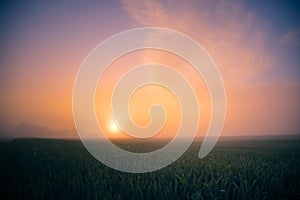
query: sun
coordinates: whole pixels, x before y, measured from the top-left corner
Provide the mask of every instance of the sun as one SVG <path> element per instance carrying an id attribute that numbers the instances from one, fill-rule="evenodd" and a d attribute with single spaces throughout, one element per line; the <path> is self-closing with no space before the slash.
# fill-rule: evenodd
<path id="1" fill-rule="evenodd" d="M 118 125 L 117 127 L 116 123 L 113 122 L 111 123 L 109 128 L 111 132 L 118 132 L 119 130 Z"/>

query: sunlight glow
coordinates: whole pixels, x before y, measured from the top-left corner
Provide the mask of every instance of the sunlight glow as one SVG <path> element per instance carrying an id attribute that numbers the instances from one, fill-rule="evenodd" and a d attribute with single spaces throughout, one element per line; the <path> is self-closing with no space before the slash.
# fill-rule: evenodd
<path id="1" fill-rule="evenodd" d="M 118 126 L 113 122 L 110 124 L 110 131 L 113 132 L 118 132 L 119 130 Z"/>

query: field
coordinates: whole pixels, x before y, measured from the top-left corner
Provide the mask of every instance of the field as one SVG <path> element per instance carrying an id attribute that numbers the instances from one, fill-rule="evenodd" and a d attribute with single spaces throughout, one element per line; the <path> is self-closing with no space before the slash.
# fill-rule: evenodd
<path id="1" fill-rule="evenodd" d="M 116 171 L 105 166 L 93 158 L 85 149 L 80 141 L 37 139 L 17 139 L 10 141 L 4 141 L 0 143 L 1 160 L 0 199 L 300 199 L 300 140 L 294 140 L 225 140 L 219 141 L 217 145 L 209 155 L 201 160 L 197 156 L 201 143 L 194 143 L 186 153 L 177 161 L 165 168 L 151 173 L 141 174 L 132 174 Z M 137 151 L 146 148 L 156 148 L 157 143 L 132 145 L 128 140 L 119 144 L 125 148 L 133 148 Z"/>

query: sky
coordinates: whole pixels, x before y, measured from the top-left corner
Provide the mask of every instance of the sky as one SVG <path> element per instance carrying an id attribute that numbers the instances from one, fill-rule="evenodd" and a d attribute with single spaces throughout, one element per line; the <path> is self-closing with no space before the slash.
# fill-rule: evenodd
<path id="1" fill-rule="evenodd" d="M 28 1 L 24 2 L 12 1 L 0 4 L 0 93 L 0 137 L 49 137 L 70 138 L 77 137 L 72 114 L 72 91 L 77 72 L 85 58 L 94 47 L 107 38 L 122 31 L 134 28 L 152 26 L 174 29 L 191 37 L 205 48 L 220 70 L 225 85 L 227 98 L 227 114 L 222 136 L 275 135 L 300 134 L 300 57 L 300 1 L 273 1 L 269 0 L 259 1 L 218 1 L 214 0 L 188 1 L 169 0 L 163 1 L 112 1 Z M 109 96 L 111 89 L 122 71 L 130 69 L 130 66 L 149 61 L 154 61 L 171 65 L 185 74 L 200 92 L 195 95 L 200 99 L 201 119 L 199 127 L 199 135 L 204 135 L 211 117 L 209 96 L 203 81 L 195 72 L 189 70 L 188 64 L 173 55 L 148 50 L 143 52 L 134 52 L 117 60 L 111 67 L 111 71 L 104 75 L 96 94 L 96 109 L 99 123 L 109 136 L 119 138 L 123 135 L 113 123 L 107 100 L 103 100 L 98 94 Z M 130 104 L 130 110 L 134 121 L 142 126 L 150 122 L 145 109 L 157 101 L 167 106 L 170 118 L 160 135 L 171 137 L 179 122 L 176 98 L 162 88 L 150 86 L 142 91 L 136 93 Z"/>

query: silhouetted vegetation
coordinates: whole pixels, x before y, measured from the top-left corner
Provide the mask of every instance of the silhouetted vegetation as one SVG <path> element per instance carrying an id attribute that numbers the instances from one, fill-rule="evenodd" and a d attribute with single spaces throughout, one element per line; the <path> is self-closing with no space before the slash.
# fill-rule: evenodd
<path id="1" fill-rule="evenodd" d="M 203 159 L 198 158 L 200 143 L 194 143 L 186 153 L 177 161 L 165 168 L 151 173 L 141 174 L 132 174 L 120 172 L 109 168 L 97 161 L 89 154 L 80 141 L 53 140 L 39 139 L 18 139 L 1 143 L 1 180 L 0 199 L 300 199 L 300 150 L 299 141 L 286 140 L 282 141 L 221 141 L 208 156 Z M 133 145 L 128 142 L 128 146 L 137 149 L 144 147 L 138 144 Z M 123 141 L 122 146 L 127 145 Z"/>

